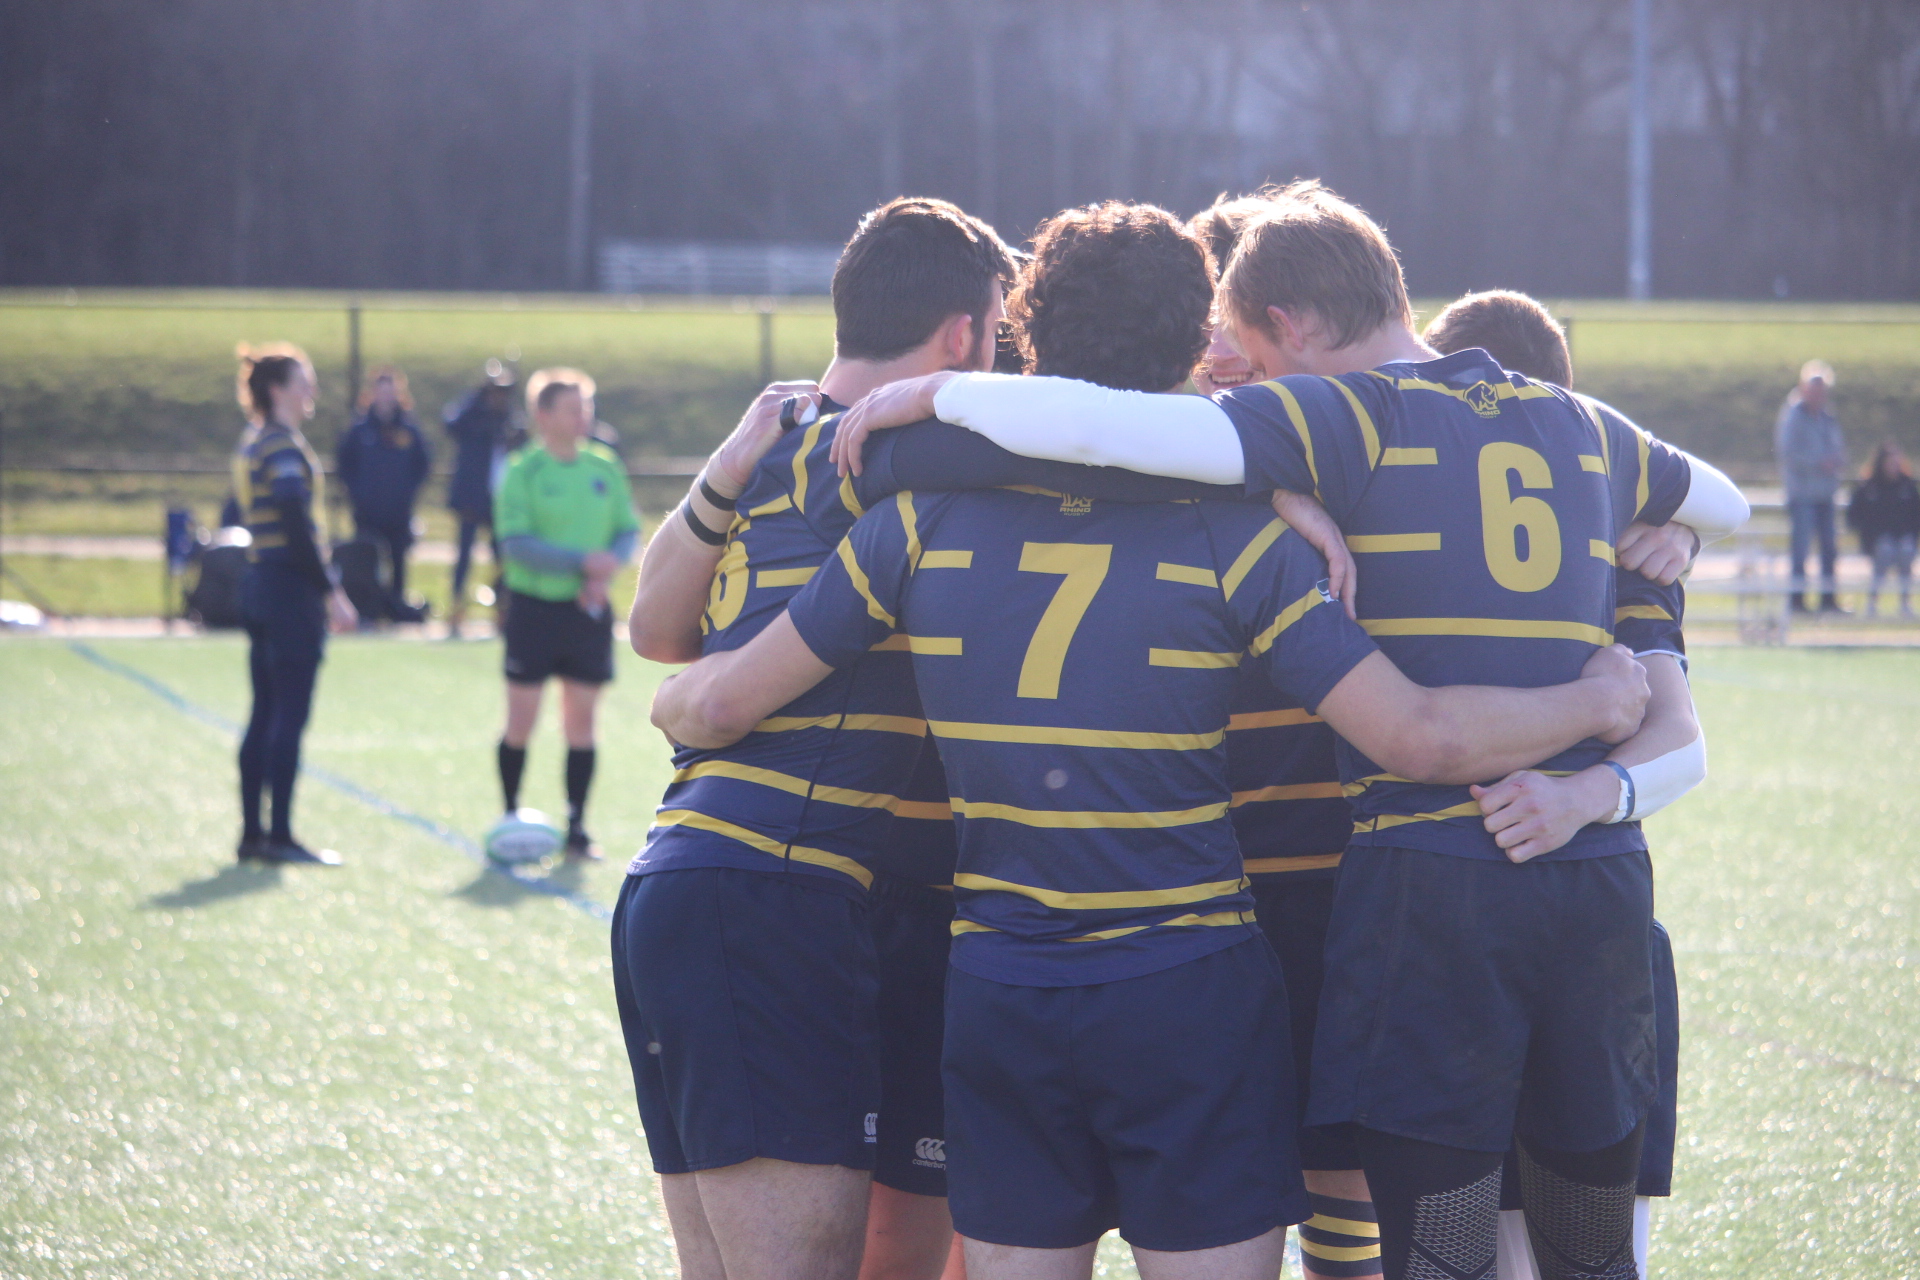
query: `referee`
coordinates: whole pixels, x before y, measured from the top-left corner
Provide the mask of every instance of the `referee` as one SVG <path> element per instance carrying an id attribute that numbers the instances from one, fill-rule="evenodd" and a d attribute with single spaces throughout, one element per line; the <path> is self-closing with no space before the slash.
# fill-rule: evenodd
<path id="1" fill-rule="evenodd" d="M 602 857 L 584 828 L 584 810 L 595 766 L 595 712 L 601 689 L 613 676 L 608 580 L 635 550 L 639 529 L 624 468 L 612 451 L 588 438 L 594 423 L 594 382 L 576 369 L 553 368 L 538 371 L 528 380 L 527 397 L 538 440 L 512 457 L 495 501 L 496 528 L 505 562 L 505 583 L 512 597 L 504 628 L 507 723 L 498 750 L 498 765 L 506 811 L 515 811 L 530 737 L 539 713 L 545 682 L 556 675 L 561 681 L 563 730 L 568 746 L 565 775 L 568 809 L 567 857 L 577 860 Z"/>

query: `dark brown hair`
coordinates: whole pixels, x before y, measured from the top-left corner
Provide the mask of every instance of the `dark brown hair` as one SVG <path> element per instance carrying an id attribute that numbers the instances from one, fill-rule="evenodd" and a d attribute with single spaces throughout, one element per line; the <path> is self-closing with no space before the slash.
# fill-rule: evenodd
<path id="1" fill-rule="evenodd" d="M 1877 447 L 1871 460 L 1862 473 L 1862 479 L 1870 481 L 1879 479 L 1883 468 L 1888 468 L 1896 475 L 1909 478 L 1913 475 L 1911 465 L 1895 442 L 1890 440 L 1882 443 Z"/>
<path id="2" fill-rule="evenodd" d="M 1230 260 L 1242 231 L 1253 220 L 1271 211 L 1274 188 L 1268 187 L 1258 194 L 1230 198 L 1224 193 L 1217 197 L 1215 203 L 1189 220 L 1188 226 L 1208 247 L 1217 272 L 1222 271 Z"/>
<path id="3" fill-rule="evenodd" d="M 1443 355 L 1473 348 L 1485 349 L 1502 368 L 1520 373 L 1530 379 L 1571 388 L 1573 375 L 1570 353 L 1564 330 L 1544 304 L 1526 294 L 1512 291 L 1488 291 L 1466 294 L 1443 309 L 1427 326 L 1422 338 Z"/>
<path id="4" fill-rule="evenodd" d="M 1381 228 L 1359 209 L 1313 180 L 1304 180 L 1264 192 L 1266 211 L 1248 220 L 1220 281 L 1220 306 L 1234 321 L 1272 333 L 1269 305 L 1295 314 L 1312 313 L 1325 328 L 1327 341 L 1336 349 L 1350 345 L 1390 322 L 1413 323 L 1399 261 Z"/>
<path id="5" fill-rule="evenodd" d="M 257 346 L 242 342 L 236 346 L 236 355 L 239 362 L 236 389 L 238 403 L 252 421 L 263 424 L 272 418 L 271 389 L 289 383 L 296 369 L 304 370 L 310 383 L 317 390 L 317 382 L 311 362 L 304 351 L 296 345 L 285 342 L 264 343 Z"/>
<path id="6" fill-rule="evenodd" d="M 874 360 L 896 359 L 924 343 L 950 317 L 963 313 L 973 318 L 976 340 L 983 340 L 983 326 L 992 303 L 994 283 L 1012 276 L 1012 254 L 991 227 L 944 200 L 902 197 L 866 214 L 840 256 L 832 280 L 836 351 L 847 358 Z"/>
<path id="7" fill-rule="evenodd" d="M 1211 265 L 1205 245 L 1172 214 L 1154 206 L 1111 201 L 1057 213 L 1036 230 L 1032 260 L 1023 270 L 1008 305 L 1031 373 L 1083 379 L 1113 388 L 1162 392 L 1183 382 L 1206 347 L 1213 289 Z"/>

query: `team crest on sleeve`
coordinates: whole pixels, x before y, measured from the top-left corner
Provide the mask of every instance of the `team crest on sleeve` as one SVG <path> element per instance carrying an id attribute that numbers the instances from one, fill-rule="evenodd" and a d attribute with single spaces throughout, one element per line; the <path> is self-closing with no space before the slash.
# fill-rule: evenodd
<path id="1" fill-rule="evenodd" d="M 1482 379 L 1466 389 L 1462 394 L 1467 404 L 1471 406 L 1478 415 L 1484 418 L 1491 418 L 1499 416 L 1500 412 L 1498 393 L 1494 386 Z"/>

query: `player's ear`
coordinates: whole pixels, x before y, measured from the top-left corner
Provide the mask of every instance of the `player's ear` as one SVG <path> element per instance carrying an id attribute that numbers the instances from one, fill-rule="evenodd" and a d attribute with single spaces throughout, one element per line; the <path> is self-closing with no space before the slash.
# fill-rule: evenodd
<path id="1" fill-rule="evenodd" d="M 966 313 L 958 313 L 947 321 L 944 330 L 947 363 L 950 367 L 964 368 L 969 366 L 977 346 L 973 317 Z"/>

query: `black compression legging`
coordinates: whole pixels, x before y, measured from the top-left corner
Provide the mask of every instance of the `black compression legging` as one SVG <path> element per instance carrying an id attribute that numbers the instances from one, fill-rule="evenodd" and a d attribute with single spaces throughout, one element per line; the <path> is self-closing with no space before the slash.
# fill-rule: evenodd
<path id="1" fill-rule="evenodd" d="M 311 587 L 305 588 L 312 600 L 303 600 L 290 589 L 262 589 L 255 583 L 254 612 L 247 625 L 251 641 L 249 671 L 253 694 L 252 710 L 239 754 L 244 835 L 262 835 L 262 792 L 270 788 L 273 802 L 271 838 L 290 842 L 294 786 L 299 766 L 301 741 L 309 714 L 324 642 L 324 602 Z"/>
<path id="2" fill-rule="evenodd" d="M 1490 1280 L 1495 1275 L 1497 1227 L 1503 1154 L 1449 1147 L 1362 1128 L 1357 1141 L 1378 1217 L 1384 1280 Z M 1542 1280 L 1633 1280 L 1632 1213 L 1644 1124 L 1616 1145 L 1589 1153 L 1552 1152 L 1519 1141 L 1519 1170 L 1530 1235 Z"/>

